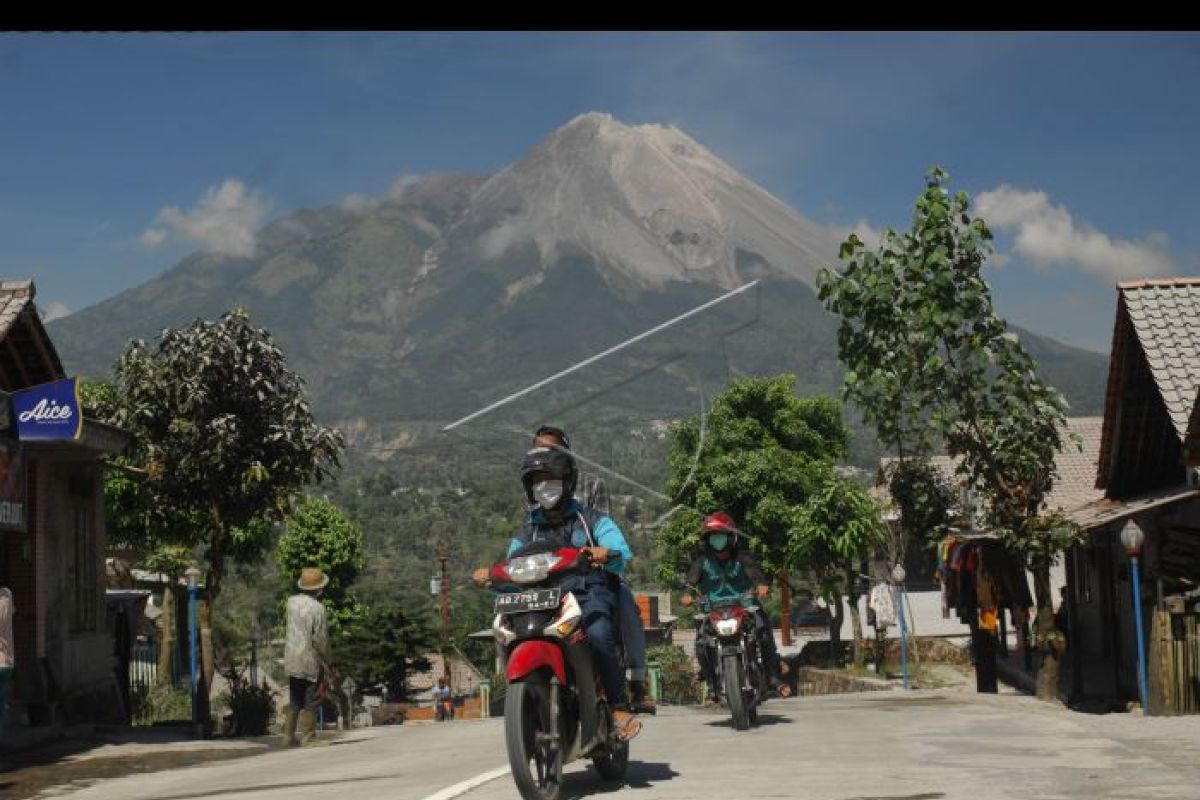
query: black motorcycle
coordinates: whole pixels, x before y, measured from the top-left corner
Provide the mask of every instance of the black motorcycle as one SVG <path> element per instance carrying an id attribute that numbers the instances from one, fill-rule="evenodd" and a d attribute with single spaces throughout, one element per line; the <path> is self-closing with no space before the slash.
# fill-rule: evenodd
<path id="1" fill-rule="evenodd" d="M 716 673 L 718 696 L 729 706 L 735 730 L 743 731 L 758 723 L 758 706 L 770 696 L 770 682 L 759 646 L 757 604 L 753 595 L 745 594 L 735 598 L 711 600 L 697 592 L 699 610 L 704 615 L 697 631 L 697 645 L 707 649 Z"/>

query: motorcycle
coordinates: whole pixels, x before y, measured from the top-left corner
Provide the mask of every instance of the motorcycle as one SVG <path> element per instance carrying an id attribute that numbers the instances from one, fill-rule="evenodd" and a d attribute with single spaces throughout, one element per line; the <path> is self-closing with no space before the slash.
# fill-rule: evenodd
<path id="1" fill-rule="evenodd" d="M 505 735 L 507 755 L 516 786 L 524 800 L 558 800 L 563 792 L 563 765 L 579 758 L 590 758 L 603 779 L 614 782 L 623 778 L 628 765 L 629 743 L 619 739 L 582 624 L 583 612 L 574 594 L 559 587 L 566 577 L 595 569 L 585 549 L 556 547 L 537 541 L 522 548 L 490 568 L 490 585 L 514 590 L 497 595 L 492 633 L 506 661 L 507 695 L 505 701 Z"/>
<path id="2" fill-rule="evenodd" d="M 758 723 L 758 706 L 770 696 L 770 681 L 760 651 L 757 629 L 758 621 L 756 614 L 758 607 L 753 595 L 746 594 L 730 599 L 710 600 L 697 592 L 699 610 L 705 615 L 697 633 L 699 646 L 708 648 L 716 677 L 716 683 L 719 695 L 726 703 L 731 713 L 734 729 L 743 731 Z"/>

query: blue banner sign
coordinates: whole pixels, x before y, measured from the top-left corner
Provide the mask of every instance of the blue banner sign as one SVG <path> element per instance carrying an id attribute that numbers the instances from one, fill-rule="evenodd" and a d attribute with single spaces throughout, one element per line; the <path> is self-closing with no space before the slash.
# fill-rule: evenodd
<path id="1" fill-rule="evenodd" d="M 16 421 L 18 437 L 22 441 L 39 440 L 69 440 L 78 439 L 82 433 L 83 419 L 77 378 L 70 378 L 36 386 L 13 393 L 11 397 L 12 411 Z"/>

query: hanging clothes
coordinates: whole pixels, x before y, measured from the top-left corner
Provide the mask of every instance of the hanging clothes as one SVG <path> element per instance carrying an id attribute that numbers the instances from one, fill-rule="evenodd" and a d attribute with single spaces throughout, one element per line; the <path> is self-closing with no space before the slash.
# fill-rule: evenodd
<path id="1" fill-rule="evenodd" d="M 868 607 L 874 612 L 875 626 L 878 630 L 883 630 L 896 624 L 897 618 L 893 587 L 886 583 L 880 582 L 873 587 L 868 598 Z"/>

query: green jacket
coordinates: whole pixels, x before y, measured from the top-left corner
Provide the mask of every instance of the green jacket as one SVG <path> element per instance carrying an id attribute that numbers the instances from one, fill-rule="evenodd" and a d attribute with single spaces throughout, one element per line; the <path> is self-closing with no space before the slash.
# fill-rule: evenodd
<path id="1" fill-rule="evenodd" d="M 707 553 L 697 558 L 692 564 L 688 572 L 687 581 L 698 589 L 710 601 L 737 599 L 740 595 L 754 591 L 755 587 L 766 583 L 766 578 L 756 560 L 748 552 L 736 550 L 728 560 L 722 563 L 714 555 Z"/>

